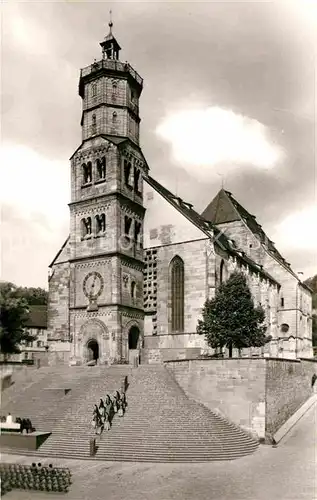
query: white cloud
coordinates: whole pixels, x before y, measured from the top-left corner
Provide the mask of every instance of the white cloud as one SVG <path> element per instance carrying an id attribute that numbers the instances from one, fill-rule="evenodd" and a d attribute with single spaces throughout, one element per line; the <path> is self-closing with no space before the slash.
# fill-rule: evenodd
<path id="1" fill-rule="evenodd" d="M 195 175 L 202 176 L 216 172 L 215 166 L 222 165 L 222 173 L 226 173 L 247 164 L 259 169 L 272 169 L 283 156 L 282 150 L 270 142 L 268 129 L 261 123 L 242 115 L 236 114 L 232 111 L 216 107 L 210 107 L 203 109 L 193 109 L 177 112 L 165 118 L 156 130 L 157 135 L 170 144 L 172 148 L 172 153 L 175 161 L 180 164 L 186 169 L 198 167 L 195 171 Z"/>
<path id="2" fill-rule="evenodd" d="M 15 44 L 19 50 L 34 56 L 34 55 L 41 56 L 51 56 L 52 48 L 47 31 L 38 23 L 31 16 L 27 16 L 26 13 L 21 10 L 21 5 L 14 3 L 9 3 L 5 8 L 5 20 L 8 21 L 8 25 L 4 25 L 7 29 L 6 36 L 9 38 L 10 42 Z"/>
<path id="3" fill-rule="evenodd" d="M 278 245 L 281 250 L 288 251 L 290 248 L 292 251 L 297 250 L 316 251 L 317 256 L 317 233 L 316 229 L 317 225 L 317 206 L 314 205 L 293 213 L 288 216 L 275 227 L 275 233 L 276 237 L 272 239 L 278 242 Z M 306 261 L 304 257 L 302 261 Z M 316 259 L 316 267 L 317 265 L 317 257 Z"/>
<path id="4" fill-rule="evenodd" d="M 47 268 L 66 238 L 69 225 L 69 214 L 67 205 L 70 197 L 70 175 L 68 162 L 51 161 L 27 147 L 7 143 L 0 148 L 1 181 L 0 186 L 1 222 L 1 248 L 0 271 L 1 279 L 8 280 L 24 286 L 40 286 L 47 287 Z"/>
<path id="5" fill-rule="evenodd" d="M 44 231 L 50 232 L 64 224 L 68 214 L 67 204 L 70 196 L 70 175 L 68 163 L 48 160 L 29 148 L 23 146 L 7 143 L 0 148 L 1 177 L 0 192 L 0 201 L 7 205 L 14 206 L 24 219 L 33 220 L 34 224 Z"/>

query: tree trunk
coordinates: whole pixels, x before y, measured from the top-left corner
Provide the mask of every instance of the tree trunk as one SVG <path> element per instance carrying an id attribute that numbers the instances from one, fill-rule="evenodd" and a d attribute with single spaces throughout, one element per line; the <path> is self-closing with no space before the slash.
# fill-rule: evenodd
<path id="1" fill-rule="evenodd" d="M 229 358 L 232 358 L 232 354 L 233 348 L 232 349 L 232 344 L 231 342 L 228 346 L 229 352 Z"/>

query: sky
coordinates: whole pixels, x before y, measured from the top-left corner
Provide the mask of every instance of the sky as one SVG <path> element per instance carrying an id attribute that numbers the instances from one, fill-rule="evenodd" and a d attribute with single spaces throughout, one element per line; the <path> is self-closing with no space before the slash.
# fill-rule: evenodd
<path id="1" fill-rule="evenodd" d="M 0 192 L 1 212 L 1 279 L 12 281 L 18 285 L 47 287 L 48 266 L 67 237 L 69 228 L 70 174 L 69 158 L 81 143 L 81 100 L 78 94 L 79 70 L 101 57 L 99 43 L 108 32 L 109 10 L 113 13 L 114 33 L 122 48 L 121 60 L 128 61 L 145 80 L 140 103 L 141 125 L 141 146 L 154 178 L 202 212 L 223 185 L 258 221 L 296 272 L 303 272 L 305 279 L 317 273 L 317 221 L 315 143 L 317 3 L 306 0 L 239 2 L 79 2 L 42 2 L 2 3 L 1 86 L 2 91 L 0 160 L 1 176 Z"/>

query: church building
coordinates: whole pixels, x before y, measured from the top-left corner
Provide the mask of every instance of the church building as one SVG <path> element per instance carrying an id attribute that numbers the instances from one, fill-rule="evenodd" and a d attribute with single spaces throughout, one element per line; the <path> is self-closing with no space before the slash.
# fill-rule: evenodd
<path id="1" fill-rule="evenodd" d="M 103 364 L 126 363 L 159 363 L 169 359 L 187 359 L 214 352 L 195 331 L 205 300 L 214 296 L 217 287 L 236 269 L 245 273 L 256 304 L 261 303 L 266 313 L 266 321 L 272 341 L 261 349 L 246 349 L 243 355 L 269 356 L 289 358 L 312 357 L 312 317 L 311 292 L 277 250 L 254 217 L 243 208 L 230 192 L 222 189 L 200 215 L 193 206 L 172 193 L 150 176 L 150 169 L 139 145 L 139 102 L 144 81 L 131 66 L 119 59 L 120 47 L 112 32 L 112 22 L 110 32 L 101 44 L 102 58 L 80 71 L 79 94 L 82 100 L 82 143 L 70 158 L 71 168 L 70 234 L 50 266 L 48 314 L 48 336 L 50 363 L 84 364 L 94 359 Z"/>

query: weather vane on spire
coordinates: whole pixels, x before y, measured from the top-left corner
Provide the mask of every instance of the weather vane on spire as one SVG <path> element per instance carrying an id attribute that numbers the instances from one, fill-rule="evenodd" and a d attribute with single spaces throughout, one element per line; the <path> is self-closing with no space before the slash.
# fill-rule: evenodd
<path id="1" fill-rule="evenodd" d="M 113 24 L 112 19 L 112 10 L 110 10 L 109 13 L 110 20 L 108 24 L 110 28 L 110 34 L 112 31 Z"/>

